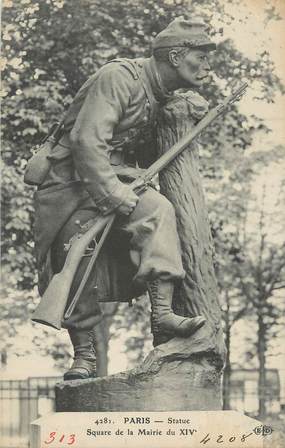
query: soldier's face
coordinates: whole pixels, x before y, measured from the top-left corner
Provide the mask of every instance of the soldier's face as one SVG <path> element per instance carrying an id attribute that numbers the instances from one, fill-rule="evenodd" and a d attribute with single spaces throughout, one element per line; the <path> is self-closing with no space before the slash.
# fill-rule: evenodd
<path id="1" fill-rule="evenodd" d="M 177 60 L 176 72 L 177 72 L 178 81 L 181 87 L 193 87 L 200 88 L 204 83 L 209 82 L 209 75 L 210 68 L 209 61 L 209 52 L 205 50 L 199 49 L 194 50 L 190 50 L 186 55 L 180 55 Z"/>

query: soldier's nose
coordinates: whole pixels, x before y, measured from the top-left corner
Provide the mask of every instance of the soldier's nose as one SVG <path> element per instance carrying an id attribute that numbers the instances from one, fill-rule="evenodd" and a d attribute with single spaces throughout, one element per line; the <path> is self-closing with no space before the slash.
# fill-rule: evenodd
<path id="1" fill-rule="evenodd" d="M 209 61 L 205 61 L 204 63 L 204 67 L 203 67 L 206 71 L 210 71 L 211 67 L 210 66 Z"/>

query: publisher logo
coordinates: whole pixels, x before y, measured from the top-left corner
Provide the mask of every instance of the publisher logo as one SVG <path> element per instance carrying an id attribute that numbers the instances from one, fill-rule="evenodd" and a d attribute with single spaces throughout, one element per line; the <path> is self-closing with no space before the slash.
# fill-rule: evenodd
<path id="1" fill-rule="evenodd" d="M 272 434 L 273 430 L 270 426 L 262 425 L 260 425 L 253 429 L 254 433 L 257 435 L 265 436 L 270 435 Z"/>

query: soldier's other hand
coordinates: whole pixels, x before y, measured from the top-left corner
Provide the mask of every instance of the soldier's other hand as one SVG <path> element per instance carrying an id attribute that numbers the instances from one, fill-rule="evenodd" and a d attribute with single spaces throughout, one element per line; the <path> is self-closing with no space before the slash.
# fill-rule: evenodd
<path id="1" fill-rule="evenodd" d="M 136 206 L 139 199 L 139 197 L 135 194 L 131 188 L 130 187 L 126 194 L 123 201 L 119 206 L 116 211 L 117 211 L 117 213 L 125 215 L 129 215 L 132 213 Z"/>

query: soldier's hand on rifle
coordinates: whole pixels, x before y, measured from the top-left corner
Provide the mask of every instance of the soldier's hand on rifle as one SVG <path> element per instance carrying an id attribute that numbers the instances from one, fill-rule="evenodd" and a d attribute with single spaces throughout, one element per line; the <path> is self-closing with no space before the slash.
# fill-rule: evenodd
<path id="1" fill-rule="evenodd" d="M 127 215 L 131 214 L 135 208 L 139 198 L 133 191 L 130 187 L 127 191 L 123 201 L 122 202 L 115 211 L 120 214 Z"/>

